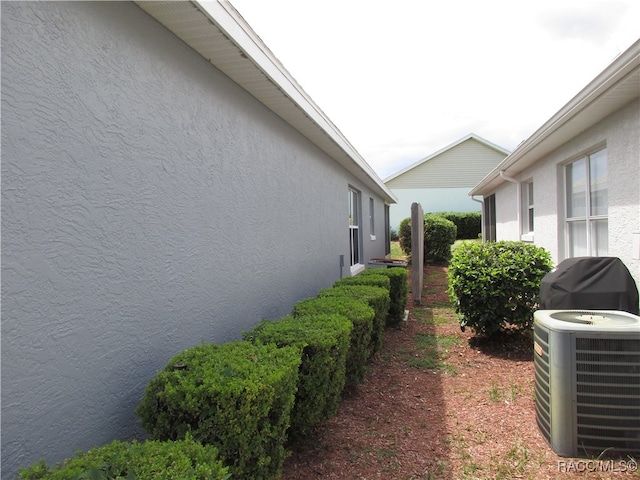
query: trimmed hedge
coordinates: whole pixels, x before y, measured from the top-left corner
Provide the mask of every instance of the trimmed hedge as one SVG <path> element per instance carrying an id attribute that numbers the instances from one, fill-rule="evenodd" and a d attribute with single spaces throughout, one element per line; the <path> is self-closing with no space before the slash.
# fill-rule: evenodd
<path id="1" fill-rule="evenodd" d="M 275 321 L 263 321 L 251 330 L 243 334 L 244 339 L 256 343 L 274 343 L 279 347 L 296 346 L 302 350 L 302 360 L 299 370 L 298 387 L 291 416 L 290 428 L 288 434 L 290 438 L 300 438 L 306 434 L 323 421 L 333 417 L 337 411 L 345 384 L 345 368 L 352 327 L 351 320 L 340 315 L 317 314 L 295 318 L 291 315 Z"/>
<path id="2" fill-rule="evenodd" d="M 361 274 L 354 276 L 344 277 L 336 281 L 332 286 L 337 287 L 347 285 L 365 285 L 383 288 L 389 292 L 390 292 L 390 278 L 377 272 L 383 269 L 375 269 L 373 270 L 364 270 Z M 364 275 L 363 274 L 368 271 L 374 272 L 370 274 Z"/>
<path id="3" fill-rule="evenodd" d="M 297 303 L 294 307 L 292 312 L 294 317 L 303 317 L 321 314 L 338 314 L 347 317 L 352 324 L 350 343 L 346 361 L 346 384 L 353 385 L 361 383 L 364 379 L 366 372 L 366 363 L 371 354 L 371 340 L 375 311 L 366 303 L 360 300 L 341 296 L 335 297 L 311 298 Z"/>
<path id="4" fill-rule="evenodd" d="M 390 300 L 389 295 L 389 291 L 383 288 L 379 287 L 364 285 L 341 285 L 321 290 L 317 297 L 349 297 L 359 299 L 365 302 L 372 307 L 375 313 L 371 338 L 371 356 L 381 349 L 383 340 L 383 333 L 389 310 L 389 306 Z"/>
<path id="5" fill-rule="evenodd" d="M 77 478 L 104 479 L 123 479 L 127 478 L 149 479 L 158 479 L 221 480 L 229 478 L 228 470 L 219 459 L 217 449 L 213 446 L 200 444 L 188 436 L 183 440 L 172 442 L 146 441 L 144 443 L 115 441 L 107 445 L 92 449 L 85 453 L 80 451 L 74 458 L 66 460 L 52 467 L 47 467 L 43 460 L 27 468 L 21 469 L 18 478 L 22 480 L 65 480 Z"/>
<path id="6" fill-rule="evenodd" d="M 462 331 L 468 325 L 479 335 L 488 336 L 506 329 L 511 326 L 521 329 L 530 329 L 533 324 L 533 314 L 539 302 L 539 291 L 542 278 L 554 267 L 550 254 L 542 248 L 521 242 L 502 241 L 482 244 L 470 242 L 462 245 L 456 249 L 449 265 L 449 294 L 456 307 Z"/>
<path id="7" fill-rule="evenodd" d="M 404 318 L 404 314 L 408 296 L 408 273 L 407 269 L 400 267 L 387 268 L 369 269 L 362 272 L 359 276 L 376 276 L 383 275 L 389 278 L 390 282 L 390 299 L 389 314 L 386 322 L 388 326 L 397 326 Z"/>
<path id="8" fill-rule="evenodd" d="M 451 221 L 456 225 L 457 229 L 456 239 L 478 239 L 481 234 L 482 215 L 480 211 L 473 212 L 438 212 L 435 214 L 445 218 Z"/>
<path id="9" fill-rule="evenodd" d="M 142 425 L 154 438 L 162 440 L 178 440 L 190 433 L 197 441 L 216 446 L 223 461 L 236 478 L 271 478 L 279 476 L 285 457 L 286 434 L 296 392 L 301 355 L 300 347 L 279 348 L 275 345 L 257 345 L 242 340 L 221 345 L 204 344 L 187 349 L 172 358 L 166 367 L 149 382 L 142 400 L 136 410 L 142 421 Z"/>

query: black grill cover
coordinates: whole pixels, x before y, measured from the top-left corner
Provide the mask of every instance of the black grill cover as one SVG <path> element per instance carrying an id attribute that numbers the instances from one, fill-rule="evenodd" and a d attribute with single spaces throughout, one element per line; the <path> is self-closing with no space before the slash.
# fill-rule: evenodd
<path id="1" fill-rule="evenodd" d="M 639 296 L 635 281 L 622 261 L 615 257 L 577 257 L 562 261 L 555 269 L 544 276 L 541 283 L 540 292 L 540 309 L 574 309 L 597 310 L 617 310 L 639 315 Z"/>

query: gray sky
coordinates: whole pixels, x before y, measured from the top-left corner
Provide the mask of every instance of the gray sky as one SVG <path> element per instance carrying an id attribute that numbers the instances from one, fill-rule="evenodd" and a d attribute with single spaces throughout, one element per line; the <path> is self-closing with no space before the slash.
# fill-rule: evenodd
<path id="1" fill-rule="evenodd" d="M 636 0 L 446 0 L 230 0 L 289 72 L 383 179 L 470 133 L 474 133 L 511 151 L 554 114 L 640 36 L 640 3 Z"/>

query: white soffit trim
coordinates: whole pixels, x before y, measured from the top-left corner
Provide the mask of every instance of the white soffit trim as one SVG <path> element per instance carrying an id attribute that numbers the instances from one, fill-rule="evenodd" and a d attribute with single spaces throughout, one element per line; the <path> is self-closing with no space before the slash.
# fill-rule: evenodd
<path id="1" fill-rule="evenodd" d="M 636 40 L 633 45 L 620 55 L 602 72 L 534 133 L 524 141 L 475 187 L 470 191 L 469 195 L 485 195 L 495 190 L 503 181 L 500 177 L 500 171 L 504 171 L 510 175 L 514 176 L 565 143 L 640 96 L 640 40 Z"/>
<path id="2" fill-rule="evenodd" d="M 213 0 L 209 1 L 135 1 L 138 6 L 198 53 L 316 145 L 388 202 L 395 203 L 397 199 L 375 172 L 338 129 L 306 93 L 228 0 Z"/>

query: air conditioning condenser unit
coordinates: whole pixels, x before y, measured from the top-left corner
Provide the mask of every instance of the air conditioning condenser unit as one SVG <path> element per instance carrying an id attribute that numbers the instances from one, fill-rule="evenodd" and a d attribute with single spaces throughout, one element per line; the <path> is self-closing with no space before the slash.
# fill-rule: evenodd
<path id="1" fill-rule="evenodd" d="M 536 420 L 541 432 L 556 454 L 567 457 L 596 456 L 605 451 L 640 453 L 640 317 L 623 311 L 596 310 L 539 310 L 534 313 L 534 349 Z"/>

